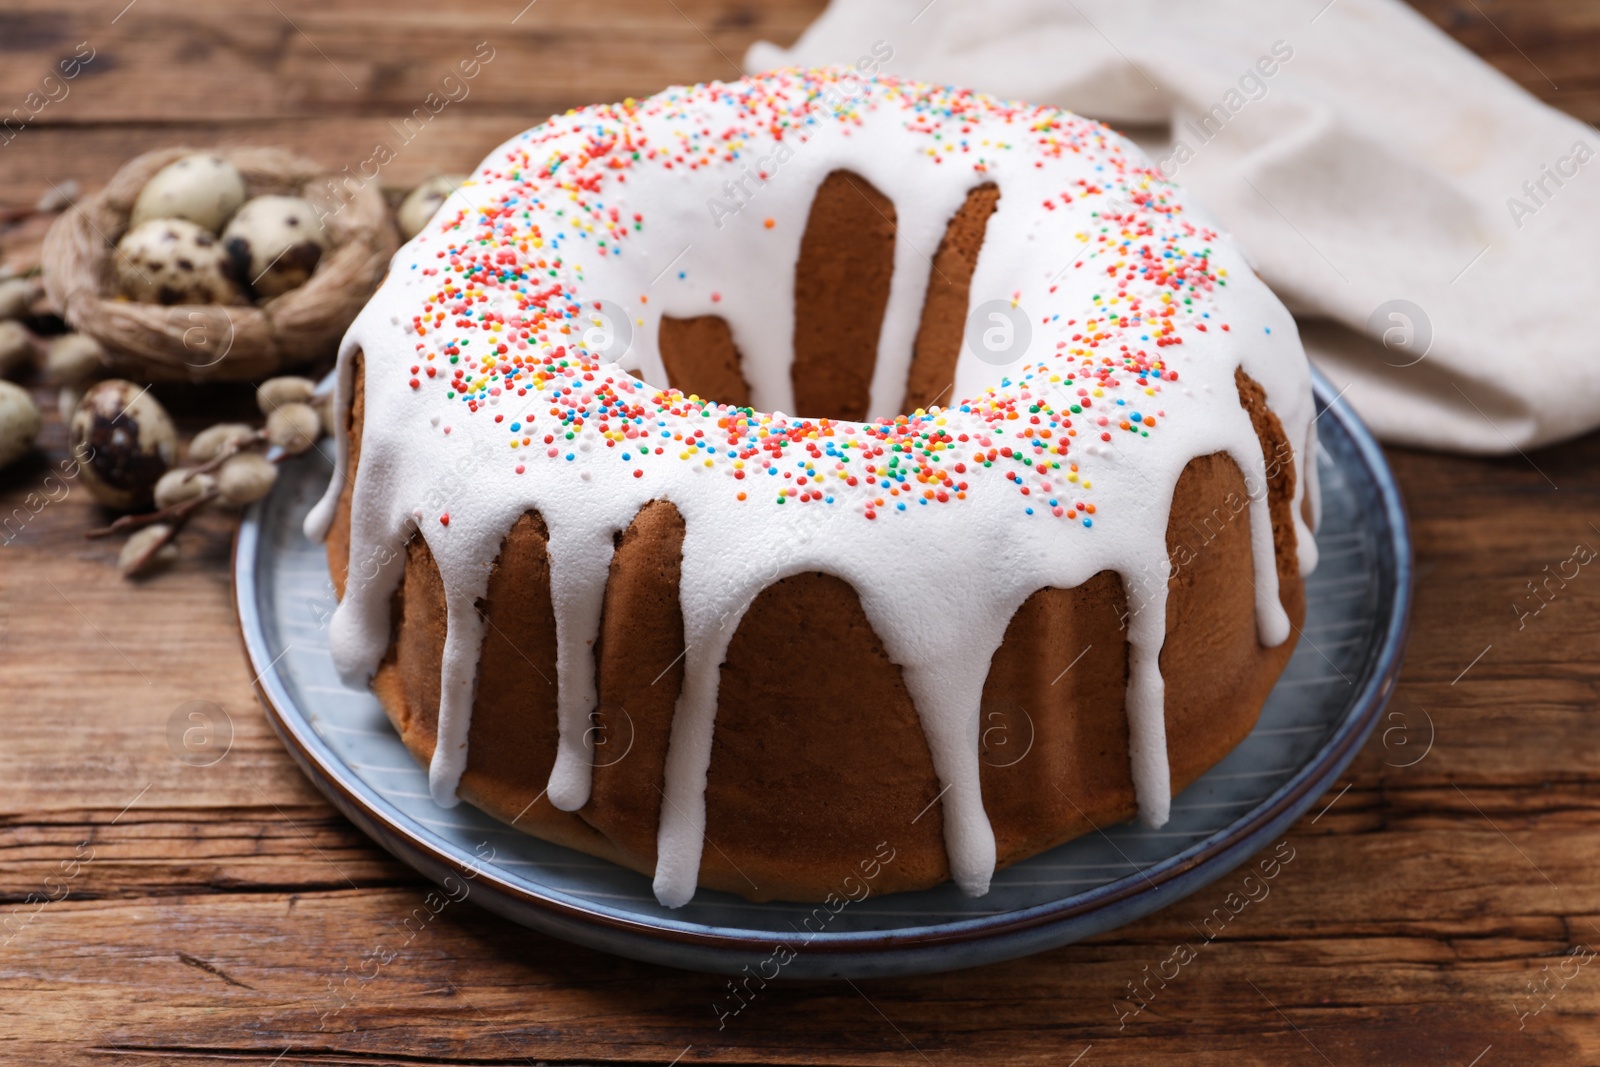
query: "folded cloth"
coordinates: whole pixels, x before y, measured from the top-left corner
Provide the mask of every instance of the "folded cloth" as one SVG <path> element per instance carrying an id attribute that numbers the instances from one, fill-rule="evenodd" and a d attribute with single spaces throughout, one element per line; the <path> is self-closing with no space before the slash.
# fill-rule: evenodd
<path id="1" fill-rule="evenodd" d="M 856 0 L 835 0 L 791 49 L 760 42 L 746 56 L 747 69 L 844 62 L 891 53 L 886 73 L 1059 106 L 1120 126 L 1168 125 L 1151 154 L 1163 173 L 1190 188 L 1253 255 L 1258 271 L 1297 316 L 1308 352 L 1379 436 L 1393 443 L 1477 453 L 1516 451 L 1582 433 L 1600 423 L 1600 132 L 1537 101 L 1398 0 Z"/>

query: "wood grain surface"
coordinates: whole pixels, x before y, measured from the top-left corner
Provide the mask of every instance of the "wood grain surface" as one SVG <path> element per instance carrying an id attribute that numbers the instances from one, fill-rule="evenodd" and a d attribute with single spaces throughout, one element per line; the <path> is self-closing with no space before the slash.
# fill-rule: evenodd
<path id="1" fill-rule="evenodd" d="M 104 518 L 80 486 L 44 481 L 64 453 L 64 429 L 50 417 L 39 456 L 0 473 L 0 516 L 45 490 L 55 496 L 0 546 L 0 1063 L 555 1064 L 643 1063 L 1016 1064 L 1206 1063 L 1471 1064 L 1600 1063 L 1600 967 L 1587 966 L 1600 940 L 1600 728 L 1597 723 L 1600 570 L 1585 566 L 1534 616 L 1529 588 L 1584 546 L 1600 550 L 1600 436 L 1497 461 L 1390 452 L 1415 524 L 1419 584 L 1413 634 L 1393 711 L 1340 784 L 1285 836 L 1294 857 L 1256 902 L 1127 1020 L 1118 1001 L 1164 962 L 1244 874 L 1240 871 L 1168 910 L 1088 943 L 970 972 L 912 979 L 771 986 L 722 1031 L 712 1011 L 722 980 L 631 963 L 525 931 L 467 903 L 452 905 L 410 938 L 397 932 L 429 887 L 340 818 L 291 764 L 257 706 L 233 621 L 227 563 L 232 526 L 220 513 L 198 523 L 174 572 L 133 587 L 114 576 L 115 543 L 81 537 Z M 9 0 L 0 11 L 0 112 L 20 101 L 83 40 L 96 52 L 79 77 L 0 151 L 0 208 L 29 206 L 53 182 L 95 187 L 134 153 L 166 144 L 280 143 L 337 166 L 352 165 L 482 40 L 496 51 L 478 79 L 382 172 L 383 184 L 401 188 L 432 172 L 466 169 L 497 143 L 550 111 L 733 73 L 751 40 L 791 41 L 820 8 L 818 0 L 508 0 L 469 9 L 412 0 L 229 0 L 225 2 Z M 1424 13 L 1531 91 L 1587 120 L 1600 120 L 1600 4 L 1561 0 L 1424 0 Z M 220 704 L 234 732 L 227 758 L 203 768 L 180 762 L 168 740 L 169 719 L 191 699 Z M 161 389 L 161 396 L 189 430 L 252 406 L 248 391 Z M 22 267 L 36 258 L 41 222 L 27 219 L 0 229 L 0 257 Z M 374 948 L 402 941 L 400 954 L 366 981 Z"/>

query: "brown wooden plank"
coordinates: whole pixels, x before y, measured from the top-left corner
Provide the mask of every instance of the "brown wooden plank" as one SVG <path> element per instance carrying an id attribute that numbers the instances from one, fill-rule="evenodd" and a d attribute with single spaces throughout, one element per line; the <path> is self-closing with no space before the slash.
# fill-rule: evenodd
<path id="1" fill-rule="evenodd" d="M 37 117 L 40 123 L 245 119 L 291 115 L 319 119 L 331 110 L 386 116 L 407 114 L 431 91 L 451 96 L 453 108 L 541 117 L 528 103 L 531 81 L 566 99 L 566 107 L 648 93 L 674 81 L 737 77 L 744 49 L 757 38 L 793 39 L 818 9 L 815 3 L 799 0 L 745 6 L 706 0 L 648 3 L 637 0 L 594 0 L 580 5 L 516 0 L 450 8 L 413 1 L 369 7 L 311 2 L 187 4 L 170 0 L 140 0 L 113 25 L 103 10 L 63 11 L 43 3 L 12 5 L 0 20 L 0 34 L 13 58 L 0 72 L 0 100 L 19 102 L 68 56 L 88 59 Z M 442 84 L 482 44 L 493 57 L 459 89 Z"/>
<path id="2" fill-rule="evenodd" d="M 1242 885 L 1243 869 L 1163 912 L 1086 944 L 960 974 L 890 981 L 772 986 L 720 1032 L 711 1008 L 722 981 L 625 962 L 517 928 L 470 903 L 451 904 L 408 939 L 405 923 L 429 888 L 338 816 L 291 764 L 255 703 L 234 626 L 227 578 L 230 520 L 209 514 L 189 531 L 176 570 L 134 589 L 114 577 L 115 542 L 84 542 L 80 533 L 106 517 L 74 486 L 0 543 L 0 1062 L 28 1063 L 541 1063 L 1071 1063 L 1217 1063 L 1564 1063 L 1600 1061 L 1600 972 L 1586 965 L 1532 1016 L 1527 984 L 1546 981 L 1572 947 L 1600 944 L 1600 729 L 1596 729 L 1600 584 L 1589 567 L 1520 625 L 1514 605 L 1580 542 L 1599 549 L 1600 436 L 1520 457 L 1483 460 L 1390 450 L 1415 525 L 1419 582 L 1413 633 L 1394 711 L 1334 791 L 1285 837 L 1296 854 L 1269 886 L 1129 1019 L 1126 997 Z M 98 67 L 0 152 L 0 205 L 30 204 L 48 182 L 76 178 L 90 189 L 136 152 L 172 143 L 285 143 L 334 166 L 356 165 L 458 55 L 489 39 L 497 58 L 378 179 L 401 188 L 434 171 L 463 169 L 541 114 L 724 74 L 757 36 L 789 41 L 821 6 L 814 0 L 600 0 L 582 5 L 539 0 L 512 26 L 523 0 L 458 11 L 407 0 L 365 10 L 349 2 L 193 5 L 157 0 L 65 11 L 47 0 L 22 0 L 0 14 L 0 113 L 81 39 L 95 42 Z M 1600 5 L 1559 0 L 1420 0 L 1418 8 L 1535 94 L 1589 120 L 1600 119 Z M 191 698 L 218 702 L 234 725 L 233 750 L 212 767 L 185 766 L 167 746 L 167 719 Z M 0 472 L 0 521 L 26 502 L 64 452 L 64 432 L 51 416 L 38 458 Z M 248 390 L 160 390 L 187 430 L 252 409 Z M 0 258 L 27 264 L 41 231 L 37 222 L 0 230 Z M 349 977 L 386 947 L 398 954 L 369 981 Z M 348 1004 L 336 1011 L 328 990 L 349 980 Z"/>

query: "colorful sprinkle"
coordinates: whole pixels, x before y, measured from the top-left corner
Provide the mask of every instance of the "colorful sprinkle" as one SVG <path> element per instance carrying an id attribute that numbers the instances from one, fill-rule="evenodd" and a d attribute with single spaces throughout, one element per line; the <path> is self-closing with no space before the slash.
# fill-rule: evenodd
<path id="1" fill-rule="evenodd" d="M 782 476 L 768 500 L 781 506 L 846 503 L 864 517 L 967 500 L 974 479 L 1000 476 L 1025 500 L 1024 512 L 1091 524 L 1092 501 L 1057 502 L 1057 492 L 1092 488 L 1076 463 L 1080 437 L 1135 446 L 1155 433 L 1162 386 L 1179 380 L 1178 355 L 1188 330 L 1204 332 L 1210 296 L 1227 278 L 1211 264 L 1216 233 L 1186 218 L 1168 182 L 1102 125 L 1057 109 L 1004 103 L 975 93 L 875 77 L 837 113 L 824 100 L 843 70 L 783 72 L 740 82 L 673 90 L 651 99 L 575 110 L 527 133 L 479 173 L 502 192 L 434 223 L 422 241 L 432 242 L 431 291 L 409 326 L 421 342 L 407 377 L 410 389 L 438 389 L 474 416 L 499 397 L 514 400 L 516 417 L 496 413 L 521 474 L 531 462 L 574 462 L 577 445 L 617 457 L 640 479 L 651 464 L 690 462 L 744 484 L 748 475 Z M 1039 164 L 1074 156 L 1097 160 L 1096 178 L 1070 180 L 1038 210 L 1089 204 L 1081 249 L 1071 266 L 1102 281 L 1082 309 L 1046 315 L 1034 329 L 1054 332 L 1048 357 L 1019 367 L 999 384 L 959 403 L 863 424 L 768 414 L 648 385 L 604 360 L 586 341 L 603 308 L 583 295 L 582 257 L 627 255 L 650 219 L 621 205 L 629 176 L 713 166 L 788 136 L 805 140 L 805 127 L 834 117 L 848 124 L 868 109 L 903 110 L 907 129 L 928 139 L 927 158 L 987 171 L 1007 155 Z M 677 142 L 655 143 L 642 119 L 683 118 Z M 739 121 L 713 129 L 699 119 L 710 102 L 733 105 Z M 979 118 L 1015 131 L 1003 141 L 967 137 Z M 1055 280 L 1013 295 L 1013 303 L 1043 302 Z"/>

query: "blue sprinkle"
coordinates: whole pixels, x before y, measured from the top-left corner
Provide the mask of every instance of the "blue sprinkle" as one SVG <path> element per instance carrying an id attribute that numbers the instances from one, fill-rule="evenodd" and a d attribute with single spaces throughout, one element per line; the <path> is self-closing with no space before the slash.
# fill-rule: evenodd
<path id="1" fill-rule="evenodd" d="M 1142 417 L 1141 413 L 1137 412 L 1133 412 L 1130 417 L 1132 422 L 1142 422 Z"/>
<path id="2" fill-rule="evenodd" d="M 1092 527 L 1093 523 L 1091 519 L 1087 518 L 1082 519 L 1082 524 L 1085 528 Z"/>
<path id="3" fill-rule="evenodd" d="M 573 461 L 575 459 L 575 455 L 572 453 L 568 453 L 565 458 L 569 461 Z"/>
<path id="4" fill-rule="evenodd" d="M 905 505 L 903 502 L 896 505 L 898 511 L 905 511 Z"/>
<path id="5" fill-rule="evenodd" d="M 1025 513 L 1030 516 L 1034 514 L 1034 510 L 1030 507 L 1025 508 Z"/>

